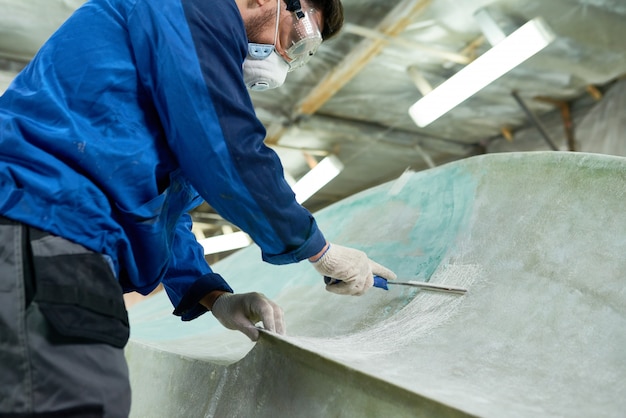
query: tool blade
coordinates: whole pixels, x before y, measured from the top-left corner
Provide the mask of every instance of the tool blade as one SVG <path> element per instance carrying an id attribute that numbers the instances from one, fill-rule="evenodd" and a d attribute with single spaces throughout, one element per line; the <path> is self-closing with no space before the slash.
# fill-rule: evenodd
<path id="1" fill-rule="evenodd" d="M 428 282 L 410 281 L 400 282 L 391 280 L 387 281 L 387 285 L 396 285 L 417 287 L 425 290 L 442 292 L 449 293 L 464 294 L 468 290 L 460 287 L 429 283 Z"/>

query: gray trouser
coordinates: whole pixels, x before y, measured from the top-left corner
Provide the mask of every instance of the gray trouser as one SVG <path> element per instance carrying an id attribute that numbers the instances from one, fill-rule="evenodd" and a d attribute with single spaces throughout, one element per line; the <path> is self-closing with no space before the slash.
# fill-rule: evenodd
<path id="1" fill-rule="evenodd" d="M 67 259 L 68 254 L 79 254 L 101 257 L 83 247 L 53 235 L 31 239 L 33 228 L 0 217 L 0 417 L 127 417 L 130 409 L 130 390 L 127 367 L 122 348 L 125 340 L 116 345 L 90 338 L 91 329 L 98 327 L 91 310 L 86 317 L 71 315 L 71 330 L 77 323 L 88 324 L 87 336 L 62 335 L 46 313 L 55 306 L 54 294 L 66 295 L 76 293 L 80 297 L 85 293 L 65 292 L 68 288 L 77 287 L 74 276 L 89 276 L 94 269 L 86 269 L 81 266 L 83 258 Z M 41 270 L 42 259 L 51 261 L 56 257 L 48 257 L 33 261 L 33 248 L 38 248 L 49 256 L 56 256 L 63 252 L 61 259 L 74 270 L 69 274 L 57 274 L 63 281 L 65 276 L 71 276 L 67 287 L 57 286 L 49 281 L 40 283 L 36 273 Z M 62 300 L 60 311 L 62 315 L 75 307 L 71 300 Z M 87 292 L 95 299 L 90 286 Z M 92 277 L 91 280 L 98 281 L 100 277 Z"/>

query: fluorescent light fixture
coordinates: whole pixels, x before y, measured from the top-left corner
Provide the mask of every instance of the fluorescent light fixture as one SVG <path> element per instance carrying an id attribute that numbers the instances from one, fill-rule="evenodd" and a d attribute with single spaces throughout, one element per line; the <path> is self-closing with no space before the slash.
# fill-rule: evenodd
<path id="1" fill-rule="evenodd" d="M 419 127 L 425 127 L 491 83 L 543 49 L 555 39 L 555 35 L 542 18 L 538 17 L 528 22 L 433 90 L 410 107 L 409 112 L 410 116 Z"/>
<path id="2" fill-rule="evenodd" d="M 301 178 L 292 188 L 296 196 L 296 200 L 300 203 L 303 203 L 334 178 L 342 171 L 344 167 L 340 160 L 335 155 L 329 155 L 321 161 L 310 171 Z"/>
<path id="3" fill-rule="evenodd" d="M 205 255 L 228 251 L 246 247 L 252 243 L 250 237 L 245 233 L 241 231 L 197 240 L 203 246 Z"/>

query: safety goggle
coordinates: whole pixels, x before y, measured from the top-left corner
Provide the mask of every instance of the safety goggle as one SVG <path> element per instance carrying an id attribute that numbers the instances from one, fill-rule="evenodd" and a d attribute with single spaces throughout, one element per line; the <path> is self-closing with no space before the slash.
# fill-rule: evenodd
<path id="1" fill-rule="evenodd" d="M 289 71 L 292 71 L 305 65 L 315 53 L 322 42 L 322 36 L 317 23 L 314 17 L 317 12 L 315 9 L 311 8 L 306 11 L 302 9 L 301 4 L 299 0 L 286 0 L 287 6 L 287 10 L 291 12 L 292 22 L 290 32 L 285 36 L 286 42 L 283 46 L 286 57 L 285 60 L 289 65 Z M 248 53 L 252 58 L 262 60 L 267 58 L 275 49 L 275 45 L 265 44 L 249 43 L 248 48 Z M 275 39 L 278 35 L 280 6 L 277 8 L 276 31 Z"/>
<path id="2" fill-rule="evenodd" d="M 299 0 L 287 0 L 287 10 L 291 12 L 292 22 L 291 29 L 286 37 L 287 41 L 282 45 L 291 71 L 301 67 L 307 63 L 315 53 L 322 42 L 322 36 L 317 22 L 315 18 L 316 10 L 312 8 L 304 10 Z"/>

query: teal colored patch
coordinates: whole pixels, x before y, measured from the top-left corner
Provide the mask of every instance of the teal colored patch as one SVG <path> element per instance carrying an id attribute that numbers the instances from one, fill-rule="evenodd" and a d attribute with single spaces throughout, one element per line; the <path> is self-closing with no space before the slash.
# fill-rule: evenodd
<path id="1" fill-rule="evenodd" d="M 329 207 L 317 213 L 316 218 L 329 241 L 363 250 L 373 259 L 395 271 L 400 278 L 428 280 L 452 249 L 471 216 L 476 188 L 476 183 L 472 175 L 459 166 L 447 166 L 424 172 L 406 173 L 397 180 L 363 192 Z"/>

